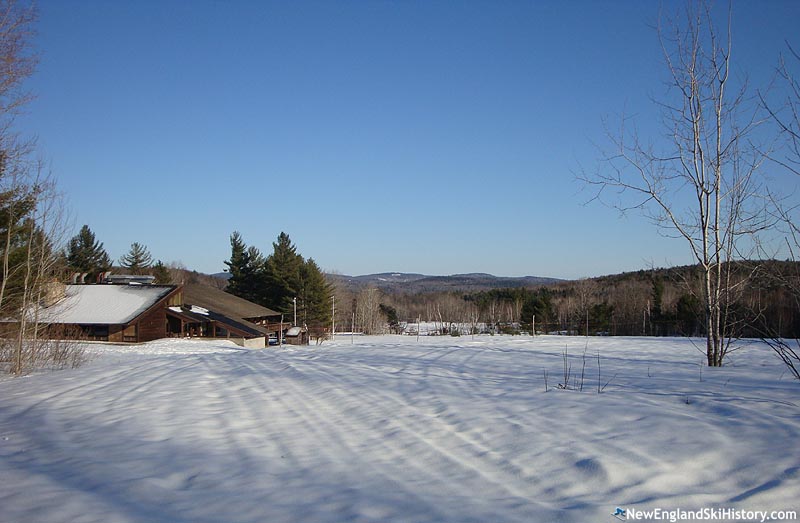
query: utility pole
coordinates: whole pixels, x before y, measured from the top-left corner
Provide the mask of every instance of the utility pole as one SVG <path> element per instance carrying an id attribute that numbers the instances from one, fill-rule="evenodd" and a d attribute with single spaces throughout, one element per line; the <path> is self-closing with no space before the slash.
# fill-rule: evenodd
<path id="1" fill-rule="evenodd" d="M 331 337 L 332 341 L 335 341 L 335 315 L 336 311 L 335 304 L 335 295 L 333 295 L 332 298 L 332 306 Z"/>
<path id="2" fill-rule="evenodd" d="M 296 327 L 297 325 L 297 299 L 295 296 L 293 299 L 294 313 L 294 317 L 293 326 Z"/>

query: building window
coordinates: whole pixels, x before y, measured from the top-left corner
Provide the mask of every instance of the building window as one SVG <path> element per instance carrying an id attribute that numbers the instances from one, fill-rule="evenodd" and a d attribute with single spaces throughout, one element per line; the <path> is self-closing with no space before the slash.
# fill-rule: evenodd
<path id="1" fill-rule="evenodd" d="M 98 341 L 108 341 L 109 329 L 107 325 L 82 325 L 81 328 L 89 340 Z"/>

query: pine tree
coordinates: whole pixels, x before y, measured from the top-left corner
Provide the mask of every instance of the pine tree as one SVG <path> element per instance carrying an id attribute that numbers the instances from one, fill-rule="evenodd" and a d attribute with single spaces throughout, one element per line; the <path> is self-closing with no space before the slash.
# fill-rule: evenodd
<path id="1" fill-rule="evenodd" d="M 265 306 L 265 290 L 263 269 L 264 259 L 259 250 L 254 247 L 247 247 L 239 231 L 234 231 L 230 236 L 231 250 L 231 259 L 224 262 L 230 275 L 226 291 L 234 295 Z"/>
<path id="2" fill-rule="evenodd" d="M 124 268 L 131 274 L 135 275 L 140 274 L 145 274 L 152 264 L 152 257 L 148 250 L 144 245 L 134 242 L 131 247 L 128 253 L 120 258 L 119 263 Z"/>
<path id="3" fill-rule="evenodd" d="M 88 225 L 84 225 L 80 230 L 78 234 L 69 240 L 65 254 L 68 266 L 72 271 L 85 273 L 94 274 L 108 270 L 111 266 L 111 261 L 101 242 L 97 241 L 95 235 L 91 230 Z"/>
<path id="4" fill-rule="evenodd" d="M 297 304 L 298 322 L 313 326 L 322 326 L 327 324 L 329 317 L 329 307 L 332 291 L 322 272 L 313 259 L 305 260 L 298 252 L 288 235 L 282 232 L 273 244 L 273 253 L 265 259 L 258 249 L 247 246 L 239 233 L 235 231 L 231 236 L 231 259 L 225 262 L 230 276 L 226 291 L 237 296 L 287 314 L 293 314 L 296 298 Z"/>
<path id="5" fill-rule="evenodd" d="M 173 283 L 171 274 L 168 268 L 163 264 L 161 260 L 158 260 L 153 266 L 151 270 L 152 276 L 156 277 L 153 283 L 161 285 L 168 285 Z"/>
<path id="6" fill-rule="evenodd" d="M 249 260 L 247 254 L 247 249 L 243 239 L 238 231 L 234 231 L 230 236 L 231 252 L 231 258 L 223 263 L 228 267 L 226 270 L 229 274 L 228 284 L 226 290 L 230 293 L 240 297 L 242 296 L 246 278 L 246 273 L 249 266 Z"/>
<path id="7" fill-rule="evenodd" d="M 303 321 L 309 326 L 321 326 L 328 325 L 330 318 L 330 306 L 333 289 L 314 260 L 310 258 L 303 264 L 301 269 L 302 287 L 300 298 L 303 314 Z"/>
<path id="8" fill-rule="evenodd" d="M 281 232 L 277 242 L 273 243 L 273 252 L 266 260 L 264 267 L 264 278 L 266 286 L 265 305 L 278 311 L 288 313 L 293 311 L 293 298 L 299 297 L 302 287 L 301 271 L 304 261 L 286 233 Z"/>
<path id="9" fill-rule="evenodd" d="M 14 310 L 18 308 L 17 298 L 24 286 L 21 267 L 27 257 L 30 217 L 35 208 L 35 198 L 32 192 L 26 186 L 19 186 L 6 191 L 0 192 L 0 256 L 2 260 L 0 274 L 0 309 L 4 315 L 6 309 Z M 2 178 L 2 168 L 3 164 L 2 151 L 0 151 L 0 178 Z"/>

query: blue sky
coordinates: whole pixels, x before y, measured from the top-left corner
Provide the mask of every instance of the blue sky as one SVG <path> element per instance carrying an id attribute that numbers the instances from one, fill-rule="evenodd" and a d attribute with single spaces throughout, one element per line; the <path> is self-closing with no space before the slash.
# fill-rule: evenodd
<path id="1" fill-rule="evenodd" d="M 683 242 L 662 238 L 645 219 L 586 202 L 590 196 L 574 178 L 580 168 L 593 169 L 604 137 L 602 118 L 635 113 L 644 132 L 659 132 L 650 126 L 656 114 L 650 100 L 663 93 L 664 72 L 655 26 L 660 4 L 646 1 L 423 1 L 399 0 L 256 2 L 216 0 L 108 1 L 41 0 L 37 44 L 41 57 L 38 71 L 28 84 L 37 97 L 19 124 L 38 136 L 40 149 L 65 192 L 76 230 L 87 223 L 115 260 L 135 241 L 146 244 L 155 258 L 205 272 L 220 272 L 230 254 L 229 235 L 235 230 L 266 253 L 281 230 L 288 233 L 304 256 L 314 258 L 323 269 L 349 274 L 395 271 L 441 274 L 484 272 L 509 276 L 532 275 L 573 278 L 691 262 Z M 786 39 L 796 35 L 800 1 L 735 2 L 733 26 L 737 69 L 755 84 L 767 83 Z"/>

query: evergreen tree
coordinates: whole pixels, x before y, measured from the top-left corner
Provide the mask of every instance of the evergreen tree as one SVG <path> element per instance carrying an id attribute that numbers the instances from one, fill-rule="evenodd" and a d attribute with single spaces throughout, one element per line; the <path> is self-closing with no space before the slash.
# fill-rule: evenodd
<path id="1" fill-rule="evenodd" d="M 701 333 L 703 329 L 701 324 L 702 312 L 703 307 L 701 302 L 694 294 L 682 294 L 676 304 L 676 324 L 679 331 L 683 336 L 695 336 Z"/>
<path id="2" fill-rule="evenodd" d="M 593 304 L 589 311 L 589 318 L 590 328 L 593 333 L 611 333 L 612 327 L 614 307 L 606 302 Z"/>
<path id="3" fill-rule="evenodd" d="M 392 333 L 399 333 L 400 323 L 397 311 L 395 307 L 388 305 L 384 304 L 380 304 L 379 307 L 380 312 L 385 316 L 387 322 Z"/>
<path id="4" fill-rule="evenodd" d="M 302 288 L 299 300 L 301 304 L 303 312 L 303 322 L 310 326 L 319 326 L 328 325 L 330 318 L 330 306 L 333 290 L 321 270 L 313 259 L 309 258 L 301 267 L 301 280 Z"/>
<path id="5" fill-rule="evenodd" d="M 524 328 L 533 327 L 534 316 L 537 330 L 543 330 L 547 333 L 547 327 L 554 316 L 554 308 L 550 292 L 545 287 L 529 294 L 527 298 L 524 302 L 521 311 L 521 317 L 520 321 Z"/>
<path id="6" fill-rule="evenodd" d="M 247 252 L 247 256 L 249 260 L 249 264 L 248 273 L 253 275 L 247 285 L 249 300 L 265 306 L 266 287 L 267 287 L 264 267 L 266 260 L 258 248 L 254 246 L 249 246 Z"/>
<path id="7" fill-rule="evenodd" d="M 226 291 L 234 295 L 261 305 L 266 305 L 265 297 L 263 268 L 264 262 L 263 257 L 258 249 L 254 247 L 247 247 L 239 231 L 234 231 L 230 236 L 231 250 L 231 259 L 224 262 L 228 267 L 227 271 L 230 275 Z"/>
<path id="8" fill-rule="evenodd" d="M 277 242 L 273 242 L 273 252 L 266 260 L 264 265 L 265 299 L 265 305 L 278 311 L 288 313 L 293 311 L 293 298 L 299 297 L 302 290 L 302 277 L 301 273 L 304 262 L 303 258 L 298 254 L 287 233 L 281 232 Z"/>
<path id="9" fill-rule="evenodd" d="M 151 270 L 152 274 L 155 278 L 154 283 L 162 285 L 168 285 L 173 283 L 171 274 L 168 268 L 163 264 L 161 260 L 158 260 Z"/>
<path id="10" fill-rule="evenodd" d="M 144 245 L 134 242 L 131 247 L 128 253 L 120 258 L 119 263 L 124 268 L 131 274 L 136 275 L 141 274 L 145 274 L 152 264 L 152 257 L 148 250 Z"/>
<path id="11" fill-rule="evenodd" d="M 652 275 L 652 307 L 650 313 L 650 320 L 652 331 L 650 334 L 658 336 L 659 335 L 663 335 L 664 320 L 665 320 L 662 309 L 663 296 L 665 287 L 663 280 Z"/>
<path id="12" fill-rule="evenodd" d="M 273 244 L 273 252 L 266 258 L 254 247 L 248 247 L 238 232 L 231 234 L 231 259 L 225 262 L 230 276 L 226 290 L 235 295 L 292 316 L 296 299 L 298 322 L 311 326 L 322 326 L 327 324 L 329 319 L 329 309 L 332 290 L 323 273 L 313 259 L 305 260 L 298 252 L 288 235 L 282 232 Z"/>
<path id="13" fill-rule="evenodd" d="M 28 187 L 22 185 L 0 192 L 0 256 L 2 260 L 0 274 L 0 310 L 4 315 L 7 310 L 16 310 L 19 306 L 19 296 L 25 290 L 23 265 L 28 257 L 28 247 L 30 242 L 31 218 L 36 205 L 35 193 Z M 0 150 L 0 179 L 2 176 L 2 154 Z"/>
<path id="14" fill-rule="evenodd" d="M 97 241 L 95 235 L 91 230 L 87 224 L 80 229 L 79 233 L 69 240 L 65 254 L 68 267 L 72 270 L 76 272 L 95 274 L 108 270 L 111 266 L 111 261 L 101 242 Z"/>
<path id="15" fill-rule="evenodd" d="M 249 267 L 249 260 L 247 256 L 247 249 L 243 239 L 238 231 L 234 231 L 230 236 L 231 252 L 231 258 L 223 263 L 228 267 L 226 271 L 229 275 L 226 291 L 237 296 L 242 297 L 247 268 Z"/>

